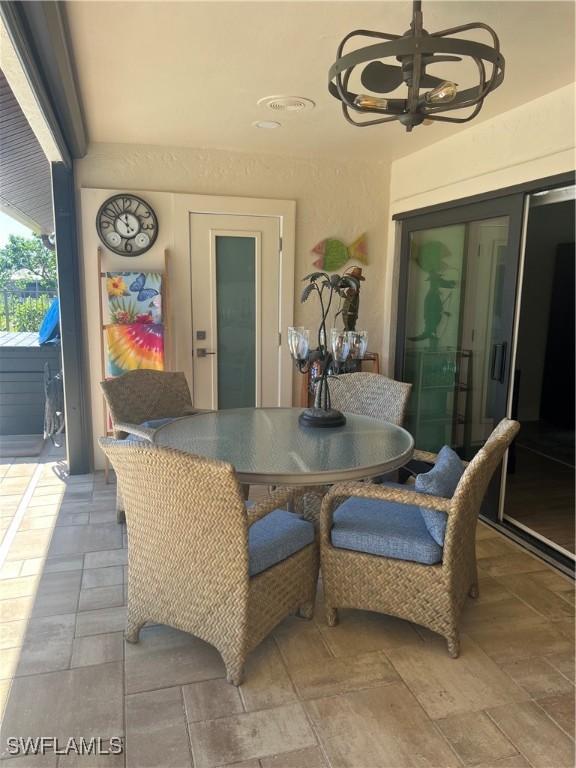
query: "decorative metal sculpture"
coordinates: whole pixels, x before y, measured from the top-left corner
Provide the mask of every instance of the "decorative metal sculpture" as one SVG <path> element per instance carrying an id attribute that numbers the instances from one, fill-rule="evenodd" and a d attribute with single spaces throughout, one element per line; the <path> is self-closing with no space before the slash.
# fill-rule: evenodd
<path id="1" fill-rule="evenodd" d="M 362 127 L 399 120 L 410 132 L 415 125 L 436 121 L 460 123 L 473 119 L 480 111 L 487 95 L 501 84 L 504 78 L 505 59 L 500 52 L 499 40 L 493 29 L 482 22 L 471 23 L 429 34 L 423 27 L 421 0 L 414 0 L 412 21 L 409 30 L 403 36 L 367 30 L 356 30 L 348 34 L 339 45 L 336 60 L 329 72 L 329 92 L 341 101 L 344 117 L 353 125 Z M 426 68 L 437 63 L 462 61 L 462 57 L 469 57 L 478 69 L 479 82 L 477 86 L 459 91 L 457 84 L 428 74 Z M 362 85 L 373 94 L 389 93 L 404 84 L 408 87 L 407 98 L 385 98 L 379 95 L 359 94 L 348 89 L 351 76 L 359 65 L 365 65 L 359 74 Z M 492 46 L 452 36 L 473 29 L 485 30 L 492 37 Z M 343 53 L 347 42 L 356 37 L 368 37 L 387 41 Z M 450 117 L 438 113 L 472 107 L 473 112 L 466 117 Z M 356 113 L 385 116 L 370 120 L 358 121 L 353 119 L 350 110 Z M 391 65 L 380 60 L 395 57 L 400 65 Z M 487 76 L 486 63 L 492 68 Z"/>
<path id="2" fill-rule="evenodd" d="M 321 311 L 321 319 L 317 334 L 317 348 L 310 350 L 310 330 L 303 327 L 289 327 L 288 332 L 288 343 L 291 354 L 300 372 L 306 373 L 320 367 L 320 374 L 317 380 L 314 407 L 304 409 L 299 418 L 300 423 L 304 426 L 325 427 L 337 427 L 346 424 L 345 416 L 339 411 L 332 408 L 328 380 L 329 376 L 338 372 L 339 366 L 345 363 L 349 358 L 361 359 L 367 350 L 367 333 L 361 332 L 331 329 L 330 349 L 327 344 L 326 322 L 335 294 L 342 296 L 351 291 L 357 293 L 360 285 L 359 280 L 351 275 L 329 275 L 325 272 L 315 272 L 306 276 L 303 280 L 308 282 L 301 295 L 302 304 L 314 293 L 318 295 Z"/>

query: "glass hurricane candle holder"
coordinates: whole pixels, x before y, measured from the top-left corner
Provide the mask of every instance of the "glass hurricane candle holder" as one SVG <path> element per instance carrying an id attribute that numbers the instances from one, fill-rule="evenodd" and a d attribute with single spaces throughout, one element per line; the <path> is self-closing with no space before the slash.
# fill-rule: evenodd
<path id="1" fill-rule="evenodd" d="M 290 354 L 295 361 L 300 363 L 308 361 L 310 344 L 309 341 L 310 333 L 309 329 L 302 327 L 288 327 L 288 343 Z"/>
<path id="2" fill-rule="evenodd" d="M 337 364 L 345 363 L 350 355 L 350 341 L 348 332 L 343 330 L 333 329 L 331 331 L 331 347 L 333 360 Z"/>
<path id="3" fill-rule="evenodd" d="M 349 331 L 348 335 L 350 351 L 350 357 L 355 360 L 359 360 L 365 357 L 368 344 L 368 331 L 362 330 L 360 331 Z"/>

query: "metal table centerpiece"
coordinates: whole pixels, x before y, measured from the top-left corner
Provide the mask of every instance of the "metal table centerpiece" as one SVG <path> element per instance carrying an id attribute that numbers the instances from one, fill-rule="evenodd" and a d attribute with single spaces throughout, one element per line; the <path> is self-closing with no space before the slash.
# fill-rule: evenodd
<path id="1" fill-rule="evenodd" d="M 318 296 L 321 312 L 321 319 L 317 334 L 317 348 L 310 349 L 310 330 L 304 327 L 289 327 L 288 332 L 288 344 L 291 355 L 299 371 L 305 375 L 316 370 L 314 407 L 304 409 L 300 415 L 299 422 L 302 426 L 327 428 L 343 426 L 346 422 L 344 414 L 331 406 L 329 378 L 337 375 L 343 365 L 350 359 L 359 360 L 363 358 L 367 348 L 367 331 L 331 329 L 329 347 L 327 343 L 326 321 L 335 295 L 343 298 L 359 291 L 360 287 L 359 278 L 349 274 L 340 275 L 336 274 L 330 275 L 325 272 L 314 272 L 302 279 L 307 283 L 301 295 L 301 302 L 304 303 L 314 293 Z"/>

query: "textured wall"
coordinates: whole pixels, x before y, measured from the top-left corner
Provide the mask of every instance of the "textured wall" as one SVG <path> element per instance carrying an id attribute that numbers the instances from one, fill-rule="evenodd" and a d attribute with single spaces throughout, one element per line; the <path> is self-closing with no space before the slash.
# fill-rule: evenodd
<path id="1" fill-rule="evenodd" d="M 383 279 L 386 254 L 388 167 L 377 163 L 339 162 L 311 159 L 294 159 L 263 155 L 257 156 L 223 151 L 126 145 L 95 144 L 91 146 L 86 157 L 76 163 L 77 187 L 131 190 L 150 190 L 199 194 L 290 199 L 297 201 L 296 268 L 296 293 L 300 279 L 312 268 L 313 257 L 310 251 L 318 241 L 328 236 L 337 237 L 348 243 L 364 231 L 368 231 L 369 265 L 365 273 L 359 324 L 368 328 L 370 335 L 370 349 L 381 352 L 383 317 L 382 311 L 384 292 Z M 298 324 L 315 323 L 315 306 L 296 302 L 295 320 Z"/>
<path id="2" fill-rule="evenodd" d="M 325 237 L 337 237 L 350 244 L 361 232 L 368 232 L 369 264 L 364 270 L 359 326 L 367 328 L 370 336 L 369 349 L 381 353 L 384 321 L 383 308 L 387 234 L 387 212 L 388 166 L 345 161 L 331 162 L 324 159 L 295 159 L 264 155 L 257 156 L 223 151 L 126 145 L 94 144 L 84 159 L 77 161 L 75 169 L 78 190 L 84 189 L 80 211 L 81 241 L 83 245 L 84 288 L 86 311 L 87 365 L 90 375 L 93 419 L 95 436 L 102 432 L 101 398 L 98 389 L 100 370 L 96 276 L 96 245 L 94 216 L 99 204 L 114 190 L 131 191 L 144 195 L 157 210 L 160 221 L 160 234 L 156 245 L 141 261 L 143 268 L 159 268 L 162 248 L 170 249 L 172 259 L 189 259 L 188 253 L 175 252 L 173 243 L 175 222 L 171 193 L 286 199 L 296 200 L 295 309 L 294 323 L 318 327 L 318 304 L 311 300 L 303 306 L 299 302 L 302 277 L 313 269 L 311 249 Z M 124 259 L 111 258 L 110 268 L 126 268 Z M 295 376 L 294 393 L 299 391 L 299 377 Z M 182 286 L 174 286 L 172 297 L 182 291 Z"/>
<path id="3" fill-rule="evenodd" d="M 391 165 L 389 221 L 397 213 L 471 196 L 569 171 L 575 169 L 575 111 L 573 83 L 477 125 L 471 123 L 471 128 L 396 161 Z M 387 263 L 385 280 L 386 290 L 384 317 L 390 319 L 384 329 L 385 366 L 393 363 L 393 346 L 395 339 L 396 291 L 398 272 L 398 258 L 390 258 Z M 390 225 L 388 233 L 390 254 L 394 253 L 396 226 Z"/>

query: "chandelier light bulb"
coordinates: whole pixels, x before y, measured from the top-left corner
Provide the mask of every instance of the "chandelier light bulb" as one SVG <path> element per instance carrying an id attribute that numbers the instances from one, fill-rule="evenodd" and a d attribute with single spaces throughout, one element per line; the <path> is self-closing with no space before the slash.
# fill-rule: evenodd
<path id="1" fill-rule="evenodd" d="M 361 109 L 386 109 L 388 106 L 388 99 L 364 94 L 358 94 L 354 100 L 354 105 Z"/>
<path id="2" fill-rule="evenodd" d="M 432 90 L 425 94 L 425 101 L 432 104 L 439 104 L 448 103 L 454 100 L 458 93 L 457 87 L 455 83 L 449 81 L 445 81 Z"/>

